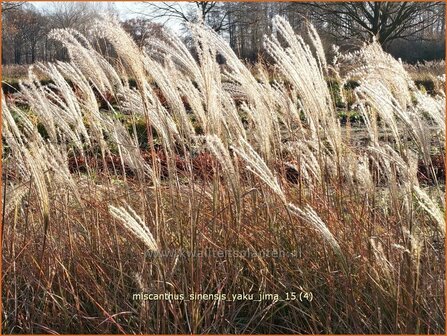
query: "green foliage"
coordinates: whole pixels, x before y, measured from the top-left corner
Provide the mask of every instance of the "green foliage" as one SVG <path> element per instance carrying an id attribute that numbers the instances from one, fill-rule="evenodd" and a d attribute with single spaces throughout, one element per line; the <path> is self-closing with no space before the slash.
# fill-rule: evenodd
<path id="1" fill-rule="evenodd" d="M 435 84 L 433 80 L 431 79 L 426 79 L 424 80 L 416 80 L 415 83 L 418 88 L 424 93 L 427 93 L 431 95 L 435 94 Z"/>
<path id="2" fill-rule="evenodd" d="M 45 127 L 42 123 L 39 122 L 37 125 L 37 129 L 39 133 L 42 137 L 45 140 L 49 139 L 49 136 L 47 131 Z"/>
<path id="3" fill-rule="evenodd" d="M 345 83 L 343 87 L 343 92 L 345 99 L 342 98 L 340 90 L 340 83 L 336 80 L 332 78 L 328 78 L 327 82 L 331 95 L 337 108 L 345 108 L 353 104 L 354 100 L 352 92 L 355 88 L 359 86 L 358 81 L 350 80 Z"/>
<path id="4" fill-rule="evenodd" d="M 144 118 L 140 118 L 133 121 L 129 120 L 129 119 L 125 122 L 127 130 L 132 137 L 136 136 L 138 142 L 141 149 L 149 150 L 148 139 L 148 128 L 146 120 Z M 158 143 L 158 135 L 155 129 L 152 126 L 152 135 L 154 143 Z"/>
<path id="5" fill-rule="evenodd" d="M 350 123 L 363 123 L 363 118 L 361 114 L 358 111 L 354 110 L 346 111 L 348 110 L 342 110 L 338 111 L 338 117 L 341 123 L 342 124 L 346 124 L 348 121 L 348 119 Z"/>

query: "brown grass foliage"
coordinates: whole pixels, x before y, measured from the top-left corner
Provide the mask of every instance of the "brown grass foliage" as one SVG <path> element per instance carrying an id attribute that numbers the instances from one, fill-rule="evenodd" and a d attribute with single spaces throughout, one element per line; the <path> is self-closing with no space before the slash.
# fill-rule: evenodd
<path id="1" fill-rule="evenodd" d="M 174 35 L 151 41 L 143 53 L 117 23 L 109 20 L 98 21 L 96 35 L 109 41 L 119 57 L 111 62 L 95 51 L 88 40 L 71 30 L 57 30 L 50 35 L 65 44 L 72 61 L 35 66 L 38 72 L 50 77 L 53 84 L 41 85 L 32 68 L 27 79 L 20 84 L 20 92 L 2 101 L 3 123 L 3 200 L 2 293 L 3 333 L 445 333 L 444 175 L 438 173 L 445 159 L 445 95 L 442 90 L 434 96 L 419 90 L 401 64 L 373 44 L 354 54 L 339 55 L 333 63 L 327 62 L 317 33 L 310 27 L 310 46 L 294 33 L 286 20 L 277 16 L 273 21 L 277 35 L 265 37 L 265 48 L 274 61 L 276 81 L 272 81 L 261 63 L 255 75 L 234 54 L 224 40 L 202 25 L 191 26 L 197 58 Z M 366 122 L 362 145 L 351 136 L 350 124 L 341 128 L 325 76 L 336 73 L 342 81 L 361 78 L 353 93 L 354 107 Z M 225 294 L 229 300 L 136 300 L 132 294 Z M 231 300 L 233 294 L 279 294 L 280 300 Z M 312 293 L 313 300 L 284 300 L 293 293 Z M 227 61 L 224 67 L 215 62 L 218 54 Z M 337 70 L 343 67 L 351 69 L 343 77 Z M 136 88 L 129 87 L 129 77 L 136 81 Z"/>

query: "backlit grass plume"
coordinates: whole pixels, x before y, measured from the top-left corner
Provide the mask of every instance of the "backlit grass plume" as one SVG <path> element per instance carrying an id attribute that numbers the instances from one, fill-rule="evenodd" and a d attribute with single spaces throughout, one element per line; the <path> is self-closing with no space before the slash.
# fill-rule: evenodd
<path id="1" fill-rule="evenodd" d="M 109 211 L 112 216 L 120 221 L 120 223 L 136 237 L 144 243 L 149 250 L 153 251 L 157 251 L 158 247 L 156 242 L 152 234 L 149 229 L 143 221 L 135 212 L 132 208 L 128 207 L 126 209 L 123 207 L 115 207 L 109 204 Z"/>

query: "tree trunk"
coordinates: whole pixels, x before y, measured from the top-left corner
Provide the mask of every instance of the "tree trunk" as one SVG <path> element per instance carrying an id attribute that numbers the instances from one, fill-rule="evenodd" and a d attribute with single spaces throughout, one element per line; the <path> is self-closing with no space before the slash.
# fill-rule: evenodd
<path id="1" fill-rule="evenodd" d="M 36 57 L 36 43 L 38 42 L 34 42 L 32 45 L 31 50 L 31 63 L 35 63 Z"/>

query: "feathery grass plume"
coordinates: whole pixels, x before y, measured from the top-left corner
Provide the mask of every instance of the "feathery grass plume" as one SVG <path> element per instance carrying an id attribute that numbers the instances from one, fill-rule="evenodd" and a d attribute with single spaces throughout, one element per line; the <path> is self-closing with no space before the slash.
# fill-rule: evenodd
<path id="1" fill-rule="evenodd" d="M 240 190 L 239 175 L 233 163 L 233 161 L 229 152 L 220 139 L 220 138 L 215 135 L 209 135 L 205 137 L 205 139 L 207 145 L 222 167 L 225 175 L 226 181 L 233 193 L 239 207 L 240 199 Z"/>
<path id="2" fill-rule="evenodd" d="M 285 86 L 283 81 L 276 81 L 270 82 L 269 76 L 265 67 L 262 63 L 257 63 L 256 66 L 261 91 L 264 98 L 266 109 L 265 115 L 268 119 L 269 123 L 268 127 L 270 131 L 271 135 L 270 143 L 273 148 L 271 155 L 274 156 L 278 155 L 281 150 L 282 142 L 282 132 L 280 120 L 281 116 L 285 114 L 289 114 L 289 106 L 284 98 L 291 91 Z"/>
<path id="3" fill-rule="evenodd" d="M 320 71 L 323 73 L 327 73 L 328 69 L 328 66 L 324 49 L 321 39 L 319 35 L 314 26 L 310 23 L 307 26 L 308 34 L 316 52 L 316 57 L 317 55 L 320 65 Z"/>
<path id="4" fill-rule="evenodd" d="M 29 79 L 21 84 L 20 98 L 31 107 L 32 112 L 38 116 L 38 120 L 44 127 L 50 138 L 53 143 L 58 143 L 63 138 L 67 141 L 71 141 L 83 155 L 85 146 L 91 146 L 90 136 L 83 119 L 84 107 L 84 102 L 80 102 L 81 97 L 78 98 L 64 76 L 58 69 L 64 63 L 59 63 L 58 66 L 51 64 L 47 65 L 37 64 L 36 67 L 39 71 L 46 74 L 54 83 L 46 86 L 40 84 L 31 66 L 29 70 Z M 28 132 L 27 138 L 33 133 L 37 136 L 37 130 L 33 125 Z M 89 123 L 90 131 L 95 130 L 95 123 Z M 101 137 L 98 142 L 104 144 L 101 132 Z M 23 112 L 17 109 L 17 113 L 23 115 Z M 83 81 L 78 81 L 77 86 L 81 85 Z M 92 91 L 93 99 L 97 104 Z"/>
<path id="5" fill-rule="evenodd" d="M 249 124 L 248 131 L 252 136 L 252 140 L 253 144 L 258 148 L 261 154 L 268 161 L 271 156 L 271 150 L 272 128 L 272 121 L 267 114 L 262 112 L 267 109 L 258 109 L 256 105 L 247 104 L 246 102 L 243 102 L 240 108 L 243 113 L 248 116 L 251 123 Z"/>
<path id="6" fill-rule="evenodd" d="M 424 247 L 424 243 L 426 232 L 425 234 L 418 223 L 414 223 L 411 229 L 411 233 L 407 228 L 403 228 L 403 233 L 409 240 L 410 250 L 406 249 L 407 253 L 411 254 L 412 261 L 416 267 L 416 271 L 419 272 L 420 270 L 420 266 L 421 254 Z M 419 273 L 417 276 L 419 277 Z"/>
<path id="7" fill-rule="evenodd" d="M 422 118 L 421 114 L 416 107 L 409 106 L 404 110 L 399 103 L 386 86 L 376 81 L 372 82 L 364 82 L 360 87 L 356 88 L 356 94 L 362 95 L 365 99 L 368 105 L 372 107 L 389 126 L 397 143 L 399 151 L 402 156 L 407 156 L 406 151 L 406 147 L 402 147 L 402 136 L 400 133 L 404 130 L 409 132 L 424 158 L 426 166 L 429 167 L 431 162 L 430 155 L 431 149 L 429 126 Z M 370 133 L 374 134 L 373 136 L 378 137 L 371 128 L 369 118 L 365 112 L 364 103 L 360 101 L 359 104 L 362 108 L 363 115 L 366 116 L 367 126 Z M 439 118 L 441 113 L 431 112 Z M 404 125 L 399 125 L 399 122 L 404 123 Z M 372 141 L 378 142 L 377 138 Z M 407 126 L 407 129 L 405 130 L 403 126 Z"/>
<path id="8" fill-rule="evenodd" d="M 285 42 L 285 47 L 275 36 L 265 37 L 264 46 L 269 54 L 272 56 L 283 76 L 289 80 L 295 87 L 300 98 L 302 109 L 308 121 L 314 138 L 321 141 L 323 137 L 320 133 L 324 132 L 332 148 L 336 152 L 340 152 L 342 143 L 340 126 L 337 120 L 333 101 L 325 79 L 322 67 L 325 62 L 321 58 L 319 62 L 313 55 L 311 48 L 306 44 L 301 36 L 296 35 L 288 22 L 283 18 L 276 15 L 272 22 L 275 30 L 282 38 Z M 318 42 L 315 35 L 312 38 L 318 46 Z M 312 36 L 314 31 L 310 30 Z"/>
<path id="9" fill-rule="evenodd" d="M 445 123 L 446 117 L 446 108 L 445 95 L 441 96 L 433 97 L 423 93 L 419 90 L 414 92 L 414 96 L 417 102 L 416 108 L 421 112 L 424 112 L 428 114 L 436 124 L 440 131 L 440 134 L 444 140 L 446 137 L 446 127 Z"/>
<path id="10" fill-rule="evenodd" d="M 376 283 L 380 286 L 380 282 L 385 282 L 386 288 L 381 287 L 384 291 L 389 293 L 394 296 L 396 293 L 397 288 L 396 283 L 394 276 L 395 268 L 387 258 L 382 246 L 381 242 L 373 238 L 370 239 L 370 244 L 375 257 L 375 261 L 379 268 L 373 267 L 371 269 L 374 273 Z"/>
<path id="11" fill-rule="evenodd" d="M 348 265 L 345 257 L 337 241 L 333 235 L 330 231 L 327 226 L 310 205 L 306 205 L 303 211 L 292 203 L 288 203 L 286 207 L 294 213 L 294 214 L 310 223 L 320 234 L 326 242 L 330 245 L 337 256 L 338 257 L 345 272 L 348 273 Z"/>
<path id="12" fill-rule="evenodd" d="M 393 58 L 391 55 L 384 52 L 380 44 L 374 41 L 374 43 L 366 44 L 359 50 L 353 53 L 339 54 L 338 57 L 341 67 L 349 70 L 345 70 L 344 80 L 340 86 L 344 86 L 348 80 L 360 78 L 362 82 L 379 82 L 389 90 L 398 103 L 403 110 L 412 105 L 411 98 L 410 88 L 414 88 L 414 84 L 405 70 L 402 63 Z"/>
<path id="13" fill-rule="evenodd" d="M 22 152 L 26 163 L 26 165 L 29 170 L 30 176 L 36 188 L 36 190 L 39 196 L 38 198 L 42 215 L 46 226 L 49 221 L 50 207 L 49 194 L 47 184 L 45 180 L 45 171 L 44 167 L 45 163 L 45 160 L 42 156 L 40 148 L 34 141 L 29 146 L 29 148 L 22 148 Z M 42 146 L 42 143 L 39 145 Z"/>
<path id="14" fill-rule="evenodd" d="M 116 18 L 109 16 L 96 21 L 95 22 L 93 30 L 98 37 L 106 39 L 113 47 L 118 56 L 131 77 L 135 79 L 140 86 L 147 82 L 147 74 L 144 68 L 144 58 L 135 42 L 127 32 L 120 25 Z"/>
<path id="15" fill-rule="evenodd" d="M 282 201 L 286 204 L 286 197 L 277 179 L 272 172 L 265 162 L 261 157 L 246 140 L 240 137 L 239 142 L 237 147 L 232 145 L 231 147 L 247 164 L 246 168 L 260 178 L 266 185 L 270 187 L 273 192 L 279 196 Z"/>
<path id="16" fill-rule="evenodd" d="M 357 167 L 356 171 L 357 175 L 357 180 L 368 190 L 374 191 L 374 183 L 371 172 L 369 166 L 369 157 L 365 152 L 364 154 L 358 157 L 357 160 Z"/>
<path id="17" fill-rule="evenodd" d="M 59 105 L 64 109 L 63 114 L 66 118 L 70 117 L 71 123 L 74 127 L 75 131 L 80 132 L 85 139 L 84 141 L 89 145 L 91 144 L 90 135 L 86 128 L 86 124 L 89 125 L 90 132 L 99 144 L 102 140 L 101 131 L 101 115 L 99 112 L 99 105 L 91 85 L 89 81 L 81 71 L 75 64 L 60 62 L 46 65 L 38 63 L 36 66 L 39 70 L 46 73 L 49 78 L 56 83 L 57 90 L 52 96 L 56 95 L 56 101 L 60 101 Z M 62 95 L 63 99 L 57 99 L 58 95 L 56 93 Z"/>
<path id="18" fill-rule="evenodd" d="M 398 153 L 405 161 L 409 160 L 408 155 L 411 155 L 402 140 L 407 141 L 407 132 L 411 135 L 413 140 L 412 144 L 417 146 L 418 150 L 423 156 L 425 165 L 431 171 L 431 135 L 429 123 L 424 120 L 418 107 L 410 106 L 403 110 L 387 88 L 380 83 L 365 83 L 354 91 L 358 99 L 357 103 L 364 118 L 374 148 L 380 148 L 379 137 L 375 114 L 378 114 L 390 128 L 398 146 Z M 431 111 L 439 118 L 442 114 Z M 361 95 L 366 100 L 360 100 Z M 370 106 L 365 107 L 365 103 Z M 445 116 L 445 108 L 443 113 Z"/>
<path id="19" fill-rule="evenodd" d="M 21 131 L 10 114 L 9 107 L 2 111 L 5 113 L 3 135 L 8 136 L 7 143 L 12 145 L 11 150 L 13 156 L 17 161 L 16 170 L 22 178 L 33 183 L 35 187 L 44 225 L 44 238 L 42 246 L 42 253 L 45 251 L 48 229 L 50 221 L 50 196 L 51 185 L 53 181 L 52 177 L 56 177 L 55 181 L 59 183 L 61 188 L 68 186 L 72 187 L 76 195 L 76 188 L 68 169 L 64 169 L 64 164 L 66 161 L 59 156 L 59 150 L 50 150 L 55 148 L 48 143 L 44 142 L 37 130 L 37 126 L 32 124 L 27 115 L 18 109 L 17 113 L 20 117 L 25 133 Z M 62 146 L 60 151 L 65 152 L 65 148 Z M 7 106 L 4 100 L 2 105 Z"/>
<path id="20" fill-rule="evenodd" d="M 301 140 L 303 141 L 291 142 L 290 141 L 285 145 L 286 150 L 296 157 L 299 157 L 300 161 L 300 165 L 299 170 L 302 175 L 306 181 L 310 185 L 314 185 L 316 181 L 321 183 L 322 177 L 322 170 L 319 161 L 317 157 L 318 149 L 318 143 L 312 140 Z"/>
<path id="21" fill-rule="evenodd" d="M 409 165 L 407 156 L 404 158 L 401 154 L 388 144 L 384 144 L 380 145 L 367 147 L 370 157 L 377 161 L 382 169 L 381 170 L 388 181 L 395 181 L 401 185 L 410 182 L 415 182 L 411 180 L 414 176 L 413 171 Z M 372 153 L 377 154 L 372 156 L 371 155 Z M 400 178 L 396 180 L 398 176 Z"/>
<path id="22" fill-rule="evenodd" d="M 32 179 L 26 155 L 29 142 L 36 141 L 42 143 L 41 137 L 36 128 L 25 113 L 14 105 L 10 106 L 6 103 L 4 94 L 2 97 L 2 136 L 6 146 L 2 148 L 3 150 L 3 155 L 5 155 L 5 147 L 7 147 L 11 154 L 10 162 L 12 162 L 14 169 L 19 176 L 27 180 Z M 13 118 L 10 110 L 18 116 L 17 121 Z"/>
<path id="23" fill-rule="evenodd" d="M 175 142 L 175 139 L 180 139 L 180 135 L 176 123 L 166 108 L 162 105 L 160 101 L 153 92 L 149 85 L 146 85 L 147 87 L 145 99 L 148 101 L 150 108 L 146 110 L 143 104 L 143 99 L 140 93 L 133 89 L 126 88 L 122 96 L 120 96 L 120 104 L 121 112 L 131 115 L 132 117 L 131 123 L 134 131 L 134 136 L 136 137 L 137 133 L 135 129 L 136 120 L 140 117 L 148 116 L 152 126 L 158 134 L 160 139 L 168 149 L 169 152 L 171 152 Z M 135 138 L 135 143 L 138 143 L 138 139 Z"/>
<path id="24" fill-rule="evenodd" d="M 210 123 L 227 126 L 222 109 L 222 105 L 229 106 L 228 102 L 224 102 L 225 98 L 232 97 L 235 91 L 243 92 L 244 102 L 241 107 L 253 123 L 248 131 L 252 134 L 263 157 L 268 160 L 272 155 L 272 145 L 275 141 L 274 137 L 275 131 L 275 121 L 277 117 L 272 99 L 271 88 L 268 83 L 259 83 L 247 67 L 237 57 L 224 39 L 209 28 L 202 25 L 193 25 L 193 30 L 196 34 L 200 48 L 202 76 L 202 84 L 198 83 L 202 91 L 206 93 L 205 97 Z M 217 52 L 226 59 L 225 70 L 222 71 L 216 61 Z M 242 132 L 240 121 L 232 124 Z M 216 95 L 219 97 L 219 101 L 211 98 Z M 226 97 L 222 90 L 229 90 Z M 238 136 L 244 136 L 245 131 Z M 221 134 L 220 130 L 214 133 Z M 236 120 L 233 116 L 232 121 Z"/>
<path id="25" fill-rule="evenodd" d="M 417 178 L 418 170 L 418 166 L 419 162 L 418 157 L 418 153 L 410 149 L 409 149 L 406 156 L 407 162 L 407 178 L 408 182 L 412 185 L 419 185 L 418 176 Z"/>
<path id="26" fill-rule="evenodd" d="M 139 177 L 142 178 L 143 174 L 147 174 L 153 181 L 157 186 L 159 182 L 150 165 L 145 162 L 141 152 L 138 143 L 131 136 L 125 127 L 118 121 L 114 121 L 110 120 L 109 134 L 113 142 L 114 142 L 118 149 L 123 170 L 125 173 L 125 164 L 129 165 L 130 168 L 134 170 Z"/>
<path id="27" fill-rule="evenodd" d="M 108 17 L 96 21 L 95 24 L 94 29 L 98 37 L 105 38 L 113 47 L 117 55 L 128 75 L 135 80 L 137 84 L 137 88 L 142 100 L 142 105 L 144 108 L 144 113 L 147 117 L 147 134 L 149 143 L 152 151 L 154 150 L 153 145 L 153 137 L 150 130 L 152 127 L 149 111 L 154 107 L 150 104 L 149 97 L 154 96 L 148 82 L 149 78 L 145 64 L 145 56 L 139 49 L 135 42 L 127 32 L 120 25 L 116 18 Z"/>
<path id="28" fill-rule="evenodd" d="M 390 128 L 394 138 L 400 148 L 401 141 L 399 133 L 399 128 L 395 116 L 395 99 L 387 87 L 378 78 L 373 80 L 362 80 L 362 84 L 355 89 L 355 93 L 365 101 L 359 101 L 358 104 L 364 104 L 365 102 L 374 109 Z"/>
<path id="29" fill-rule="evenodd" d="M 201 80 L 198 84 L 202 93 L 204 102 L 206 107 L 209 121 L 208 127 L 211 133 L 217 134 L 221 134 L 222 121 L 221 104 L 221 96 L 220 92 L 222 91 L 221 70 L 219 65 L 217 62 L 217 52 L 216 47 L 212 40 L 208 36 L 206 30 L 209 29 L 202 24 L 191 26 L 194 39 L 195 47 L 198 57 L 198 61 L 200 65 L 201 76 Z"/>
<path id="30" fill-rule="evenodd" d="M 40 117 L 39 121 L 42 123 L 46 130 L 48 135 L 52 142 L 58 142 L 56 126 L 51 110 L 52 105 L 48 97 L 44 93 L 45 87 L 43 87 L 30 69 L 28 73 L 29 77 L 29 80 L 21 81 L 19 82 L 20 90 L 20 94 L 30 107 L 30 109 Z"/>
<path id="31" fill-rule="evenodd" d="M 195 133 L 194 128 L 187 113 L 179 91 L 177 87 L 177 81 L 172 78 L 177 78 L 182 75 L 171 66 L 168 66 L 169 62 L 165 59 L 165 66 L 163 66 L 154 61 L 147 55 L 143 59 L 143 65 L 145 70 L 151 77 L 161 92 L 165 100 L 169 110 L 172 114 L 179 130 L 184 138 L 188 138 Z M 150 92 L 153 97 L 158 97 L 150 85 L 146 85 L 146 92 Z"/>
<path id="32" fill-rule="evenodd" d="M 11 189 L 8 193 L 8 197 L 6 201 L 4 217 L 7 218 L 11 212 L 15 210 L 15 209 L 29 191 L 29 186 L 25 184 L 21 184 L 23 185 L 15 186 L 12 185 L 7 188 Z M 5 222 L 1 224 L 5 225 Z"/>
<path id="33" fill-rule="evenodd" d="M 419 113 L 412 108 L 405 112 L 401 111 L 402 116 L 401 119 L 406 123 L 412 137 L 414 141 L 413 142 L 417 147 L 418 152 L 422 154 L 423 160 L 426 167 L 430 170 L 432 164 L 431 160 L 432 148 L 432 140 L 433 132 L 430 132 L 430 126 L 427 121 L 423 120 Z M 439 133 L 438 129 L 436 129 L 436 133 L 440 134 Z M 409 156 L 405 153 L 407 158 Z"/>
<path id="34" fill-rule="evenodd" d="M 366 129 L 368 133 L 370 140 L 374 146 L 378 145 L 379 141 L 379 135 L 377 121 L 377 111 L 366 104 L 362 100 L 356 91 L 354 91 L 354 94 L 356 102 L 353 106 L 353 108 L 358 108 L 363 119 L 365 123 Z"/>
<path id="35" fill-rule="evenodd" d="M 224 57 L 226 62 L 225 66 L 225 70 L 218 72 L 222 72 L 222 80 L 226 83 L 221 85 L 222 89 L 226 89 L 230 88 L 230 96 L 235 90 L 242 92 L 246 100 L 243 105 L 246 112 L 255 125 L 248 131 L 257 135 L 254 137 L 257 142 L 256 144 L 264 158 L 268 160 L 272 156 L 271 149 L 271 145 L 274 141 L 274 134 L 272 120 L 272 111 L 271 107 L 273 103 L 268 101 L 270 95 L 266 94 L 266 88 L 260 83 L 257 80 L 247 67 L 237 56 L 224 38 L 208 27 L 201 25 L 197 25 L 193 28 L 200 33 L 201 39 L 207 39 L 208 45 L 212 45 L 218 53 Z M 196 78 L 196 82 L 201 83 L 205 81 L 201 81 Z"/>
<path id="36" fill-rule="evenodd" d="M 108 122 L 99 111 L 99 105 L 92 86 L 101 94 L 106 91 L 115 95 L 118 97 L 123 95 L 125 90 L 120 80 L 119 76 L 110 64 L 101 56 L 91 49 L 91 45 L 87 41 L 85 43 L 89 49 L 86 52 L 91 54 L 98 66 L 104 68 L 108 73 L 96 78 L 99 82 L 91 78 L 92 74 L 89 72 L 89 68 L 79 64 L 76 59 L 69 63 L 58 62 L 56 65 L 45 66 L 41 64 L 38 65 L 39 69 L 48 74 L 57 85 L 62 96 L 67 100 L 71 98 L 70 103 L 71 109 L 64 108 L 68 112 L 56 114 L 69 115 L 75 120 L 75 130 L 79 129 L 86 143 L 90 144 L 90 138 L 94 138 L 100 147 L 103 160 L 105 160 L 105 153 L 110 152 L 104 137 L 109 127 Z M 57 100 L 63 109 L 65 104 L 54 92 L 52 96 L 56 102 Z M 70 46 L 72 54 L 79 48 L 84 48 L 83 46 L 76 44 Z M 82 35 L 78 34 L 71 37 L 75 39 L 78 38 L 83 39 Z M 85 129 L 85 124 L 89 124 L 89 132 Z M 71 81 L 73 88 L 67 83 L 67 79 Z M 108 78 L 111 78 L 113 85 L 108 82 Z M 114 112 L 113 108 L 109 103 L 109 108 Z M 83 156 L 83 150 L 81 147 L 81 153 Z M 67 32 L 64 35 L 71 33 Z"/>
<path id="37" fill-rule="evenodd" d="M 23 136 L 23 132 L 19 128 L 16 121 L 13 117 L 11 110 L 8 104 L 6 103 L 5 96 L 2 91 L 2 134 L 4 138 L 5 143 L 16 153 L 20 153 L 20 149 L 24 144 L 27 140 L 27 138 Z M 19 108 L 19 117 L 24 120 L 25 124 L 23 127 L 25 131 L 32 132 L 33 128 L 33 125 Z M 11 109 L 14 111 L 14 108 Z"/>
<path id="38" fill-rule="evenodd" d="M 166 28 L 165 26 L 161 31 L 161 39 L 154 36 L 149 37 L 145 49 L 146 54 L 151 56 L 155 60 L 161 63 L 165 58 L 169 57 L 174 63 L 177 69 L 196 82 L 200 76 L 200 70 L 199 65 L 194 57 L 191 53 L 187 45 L 183 42 L 179 36 Z"/>
<path id="39" fill-rule="evenodd" d="M 203 96 L 199 88 L 195 86 L 190 78 L 184 77 L 179 78 L 178 88 L 180 92 L 184 96 L 191 108 L 192 112 L 196 118 L 197 123 L 203 130 L 205 134 L 213 133 L 209 128 L 210 124 L 204 101 L 203 100 Z"/>
<path id="40" fill-rule="evenodd" d="M 274 114 L 274 118 L 273 122 L 275 134 L 278 138 L 288 139 L 291 138 L 295 138 L 298 136 L 303 136 L 303 131 L 302 124 L 298 108 L 299 105 L 294 89 L 288 89 L 283 81 L 275 81 L 270 85 L 267 78 L 262 80 L 267 92 L 270 96 L 269 100 L 271 100 L 274 104 L 272 114 Z"/>
<path id="41" fill-rule="evenodd" d="M 50 209 L 49 186 L 44 176 L 49 172 L 46 168 L 46 159 L 43 154 L 45 151 L 44 143 L 40 137 L 41 142 L 35 141 L 28 144 L 28 148 L 24 147 L 22 150 L 23 156 L 30 174 L 30 178 L 36 188 L 41 213 L 43 221 L 43 239 L 41 253 L 41 262 L 45 251 L 50 221 Z"/>
<path id="42" fill-rule="evenodd" d="M 237 108 L 234 100 L 231 94 L 222 88 L 220 91 L 220 107 L 215 104 L 212 108 L 217 114 L 214 115 L 215 122 L 212 122 L 208 112 L 210 107 L 204 99 L 204 95 L 200 89 L 200 88 L 193 84 L 192 80 L 188 78 L 179 78 L 179 89 L 187 101 L 191 108 L 192 113 L 195 115 L 197 124 L 202 130 L 204 134 L 215 134 L 222 138 L 228 137 L 232 140 L 238 140 L 239 136 L 246 137 L 246 131 L 243 125 Z M 216 123 L 222 124 L 216 128 Z"/>
<path id="43" fill-rule="evenodd" d="M 102 56 L 94 50 L 89 41 L 79 32 L 74 29 L 68 28 L 62 29 L 54 29 L 49 33 L 49 38 L 61 42 L 68 52 L 70 59 L 89 81 L 93 82 L 100 90 L 102 92 L 108 91 L 112 92 L 113 90 L 109 80 L 103 69 L 104 60 Z"/>
<path id="44" fill-rule="evenodd" d="M 131 232 L 134 236 L 142 241 L 150 251 L 158 251 L 157 243 L 149 229 L 143 221 L 135 212 L 130 206 L 127 206 L 127 210 L 123 207 L 115 207 L 109 204 L 109 211 L 112 216 L 120 221 L 125 228 Z"/>
<path id="45" fill-rule="evenodd" d="M 42 148 L 42 156 L 45 161 L 44 169 L 52 175 L 46 179 L 49 180 L 48 184 L 56 184 L 56 187 L 52 187 L 51 189 L 65 189 L 66 191 L 71 190 L 76 199 L 82 207 L 83 203 L 81 199 L 79 190 L 73 176 L 70 172 L 68 165 L 67 150 L 64 145 L 55 146 L 57 145 L 50 143 L 46 143 Z"/>
<path id="46" fill-rule="evenodd" d="M 446 227 L 445 214 L 445 209 L 441 209 L 437 203 L 423 190 L 418 186 L 414 186 L 413 189 L 416 193 L 416 197 L 420 206 L 430 215 L 435 219 L 438 226 L 439 231 L 445 236 Z"/>
<path id="47" fill-rule="evenodd" d="M 90 147 L 91 143 L 89 134 L 83 120 L 83 106 L 78 99 L 72 88 L 65 78 L 63 73 L 60 72 L 57 65 L 51 64 L 46 65 L 37 63 L 35 66 L 41 73 L 45 73 L 48 78 L 55 83 L 45 86 L 37 85 L 38 91 L 34 91 L 34 95 L 31 99 L 31 101 L 41 100 L 47 106 L 47 110 L 39 110 L 40 104 L 35 107 L 35 113 L 39 115 L 42 120 L 51 119 L 54 125 L 49 125 L 57 131 L 58 135 L 63 135 L 66 139 L 74 144 L 83 156 L 84 146 Z M 33 74 L 33 67 L 30 67 L 30 78 L 36 78 Z M 29 89 L 25 87 L 23 93 L 26 94 Z M 48 115 L 41 112 L 47 111 Z M 94 129 L 94 124 L 90 126 Z M 46 122 L 43 126 L 47 126 Z M 54 142 L 54 139 L 50 139 Z"/>
<path id="48" fill-rule="evenodd" d="M 244 125 L 239 114 L 237 106 L 230 93 L 222 90 L 222 106 L 223 120 L 225 128 L 227 132 L 228 142 L 235 142 L 240 137 L 247 139 L 247 134 Z"/>

